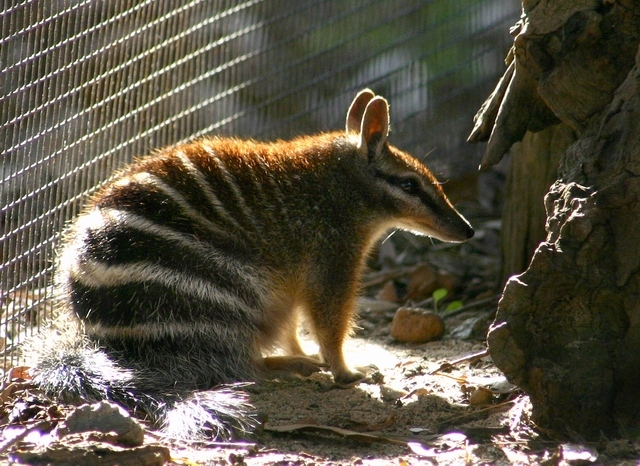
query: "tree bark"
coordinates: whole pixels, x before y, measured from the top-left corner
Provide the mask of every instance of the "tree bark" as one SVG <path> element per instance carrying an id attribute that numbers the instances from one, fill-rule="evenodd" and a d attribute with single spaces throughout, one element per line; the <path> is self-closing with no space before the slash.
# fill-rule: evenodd
<path id="1" fill-rule="evenodd" d="M 501 255 L 501 284 L 503 285 L 511 276 L 522 273 L 527 267 L 537 247 L 546 237 L 545 227 L 546 215 L 543 198 L 545 194 L 558 177 L 558 169 L 561 156 L 575 139 L 574 131 L 565 124 L 558 124 L 536 133 L 527 132 L 521 142 L 514 144 L 509 152 L 510 156 L 502 218 Z"/>
<path id="2" fill-rule="evenodd" d="M 524 0 L 524 16 L 513 31 L 516 36 L 506 75 L 476 117 L 476 125 L 469 139 L 473 142 L 489 140 L 482 168 L 497 162 L 528 130 L 537 131 L 559 120 L 576 132 L 577 139 L 562 156 L 558 178 L 545 197 L 547 239 L 538 246 L 526 272 L 507 281 L 495 321 L 488 336 L 489 349 L 496 365 L 531 396 L 534 420 L 542 427 L 595 439 L 602 435 L 634 435 L 640 433 L 640 322 L 640 74 L 638 48 L 640 33 L 640 5 L 630 0 Z"/>

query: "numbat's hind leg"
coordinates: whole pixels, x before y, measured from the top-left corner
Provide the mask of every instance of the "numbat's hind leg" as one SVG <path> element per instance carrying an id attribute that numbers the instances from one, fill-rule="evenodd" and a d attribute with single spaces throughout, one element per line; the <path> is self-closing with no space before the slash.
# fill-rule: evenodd
<path id="1" fill-rule="evenodd" d="M 297 374 L 302 376 L 307 377 L 328 367 L 327 364 L 322 363 L 319 359 L 311 358 L 313 357 L 294 355 L 296 356 L 273 356 L 263 358 L 264 364 L 269 371 L 275 372 L 279 372 L 283 371 Z"/>

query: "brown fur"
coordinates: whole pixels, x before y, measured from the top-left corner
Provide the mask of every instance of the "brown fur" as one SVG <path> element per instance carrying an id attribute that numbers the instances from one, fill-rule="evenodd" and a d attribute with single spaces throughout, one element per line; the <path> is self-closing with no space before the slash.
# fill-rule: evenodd
<path id="1" fill-rule="evenodd" d="M 165 149 L 134 162 L 94 196 L 88 208 L 68 233 L 58 266 L 57 287 L 62 303 L 83 325 L 85 337 L 97 343 L 114 364 L 132 373 L 114 381 L 95 380 L 99 388 L 115 384 L 122 389 L 118 398 L 136 407 L 148 395 L 159 419 L 174 419 L 164 406 L 174 404 L 180 414 L 197 410 L 198 398 L 182 400 L 184 392 L 210 389 L 215 384 L 256 378 L 274 371 L 288 371 L 307 376 L 328 366 L 338 384 L 351 385 L 364 375 L 347 367 L 342 348 L 351 331 L 364 261 L 376 240 L 390 228 L 403 228 L 449 241 L 464 241 L 474 234 L 471 227 L 449 202 L 435 178 L 421 162 L 387 143 L 389 120 L 387 101 L 366 90 L 357 95 L 347 115 L 346 131 L 267 143 L 226 138 L 207 138 Z M 304 316 L 320 348 L 319 358 L 305 355 L 297 338 L 298 323 Z M 54 357 L 48 359 L 49 374 L 59 374 Z M 207 406 L 215 411 L 218 400 L 210 393 Z M 200 424 L 216 424 L 218 416 L 213 414 Z M 170 403 L 161 402 L 169 392 L 176 394 Z M 271 355 L 276 347 L 285 350 L 285 355 Z M 94 356 L 89 355 L 75 357 L 81 361 Z M 77 352 L 82 343 L 70 345 Z"/>

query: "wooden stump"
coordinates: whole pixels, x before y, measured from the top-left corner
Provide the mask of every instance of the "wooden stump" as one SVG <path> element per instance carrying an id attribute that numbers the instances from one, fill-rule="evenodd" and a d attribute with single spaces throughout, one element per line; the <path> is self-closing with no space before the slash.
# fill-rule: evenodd
<path id="1" fill-rule="evenodd" d="M 640 73 L 638 51 L 640 39 L 640 3 L 629 0 L 610 2 L 591 0 L 523 0 L 523 18 L 513 30 L 515 39 L 505 75 L 476 117 L 470 142 L 489 140 L 482 168 L 497 163 L 513 144 L 521 140 L 527 131 L 540 131 L 559 120 L 576 133 L 576 140 L 561 157 L 558 178 L 545 198 L 547 234 L 524 273 L 508 280 L 488 337 L 489 349 L 496 365 L 531 396 L 534 420 L 542 427 L 594 440 L 603 435 L 640 435 L 640 321 Z M 541 174 L 549 169 L 544 157 L 532 164 Z M 509 207 L 520 215 L 526 207 Z M 514 179 L 512 195 L 516 195 L 518 180 Z M 529 198 L 527 205 L 538 200 Z"/>

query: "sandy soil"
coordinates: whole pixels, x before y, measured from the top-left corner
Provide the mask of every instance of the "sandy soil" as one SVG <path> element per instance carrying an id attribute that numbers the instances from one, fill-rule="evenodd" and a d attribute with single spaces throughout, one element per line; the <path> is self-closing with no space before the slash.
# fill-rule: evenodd
<path id="1" fill-rule="evenodd" d="M 163 464 L 184 465 L 244 464 L 251 465 L 404 465 L 435 464 L 439 465 L 522 464 L 566 465 L 577 464 L 639 464 L 640 444 L 624 439 L 586 445 L 577 439 L 559 439 L 537 431 L 529 419 L 530 408 L 527 396 L 503 383 L 504 379 L 488 357 L 446 366 L 456 360 L 484 351 L 486 331 L 496 311 L 500 224 L 495 215 L 486 215 L 477 205 L 466 212 L 477 228 L 476 237 L 462 245 L 430 244 L 428 240 L 401 234 L 383 243 L 365 278 L 357 330 L 346 346 L 347 361 L 353 366 L 369 366 L 370 381 L 348 389 L 336 387 L 329 373 L 320 373 L 306 379 L 271 380 L 249 387 L 251 399 L 264 422 L 262 428 L 251 437 L 235 444 L 203 443 L 161 443 L 170 449 L 171 459 Z M 14 453 L 33 450 L 72 408 L 54 403 L 20 381 L 20 374 L 5 374 L 5 384 L 0 392 L 0 464 L 7 464 Z M 402 305 L 418 306 L 438 312 L 447 329 L 442 339 L 422 344 L 401 343 L 390 336 L 390 326 L 397 308 Z M 433 288 L 446 287 L 449 295 L 434 303 Z M 145 443 L 160 444 L 160 437 L 148 431 Z M 444 311 L 455 300 L 463 307 L 453 311 Z M 136 460 L 117 464 L 161 464 Z M 308 339 L 305 348 L 312 355 L 316 350 Z M 427 290 L 428 276 L 437 282 Z M 44 435 L 33 431 L 37 426 Z"/>

